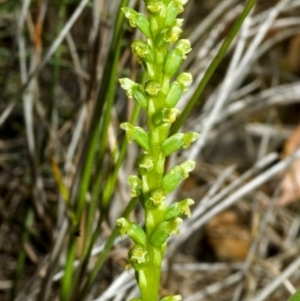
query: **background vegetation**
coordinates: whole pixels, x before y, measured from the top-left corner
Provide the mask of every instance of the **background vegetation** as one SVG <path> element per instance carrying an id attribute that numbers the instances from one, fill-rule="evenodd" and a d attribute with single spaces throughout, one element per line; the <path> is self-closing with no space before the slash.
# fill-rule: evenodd
<path id="1" fill-rule="evenodd" d="M 118 125 L 125 120 L 144 125 L 144 116 L 120 88 L 117 79 L 125 76 L 134 79 L 144 79 L 142 69 L 130 52 L 130 42 L 140 36 L 130 28 L 119 13 L 120 6 L 128 5 L 144 12 L 143 1 L 67 0 L 0 0 L 0 300 L 128 300 L 137 294 L 133 272 L 125 270 L 129 240 L 119 238 L 114 222 L 121 214 L 142 223 L 140 208 L 135 206 L 135 199 L 130 200 L 127 177 L 134 169 L 135 158 L 139 151 L 134 144 L 127 145 Z M 177 154 L 171 158 L 170 166 L 187 158 L 197 160 L 197 167 L 191 178 L 170 198 L 170 202 L 186 195 L 196 200 L 192 217 L 183 224 L 180 236 L 171 241 L 164 267 L 161 295 L 181 294 L 185 301 L 215 300 L 284 301 L 300 286 L 299 231 L 300 224 L 298 203 L 299 195 L 299 146 L 300 52 L 300 0 L 260 1 L 243 24 L 242 29 L 201 95 L 196 92 L 203 75 L 244 8 L 245 0 L 189 0 L 184 13 L 185 29 L 183 36 L 191 40 L 193 49 L 182 69 L 191 72 L 196 80 L 178 106 L 183 110 L 192 98 L 196 103 L 186 122 L 184 131 L 197 131 L 202 135 L 189 151 Z"/>

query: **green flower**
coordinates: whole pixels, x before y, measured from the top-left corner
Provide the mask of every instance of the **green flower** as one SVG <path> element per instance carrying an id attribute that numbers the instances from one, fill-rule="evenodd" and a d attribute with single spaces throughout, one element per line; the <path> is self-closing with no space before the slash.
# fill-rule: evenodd
<path id="1" fill-rule="evenodd" d="M 154 230 L 150 238 L 150 242 L 153 246 L 157 247 L 161 247 L 164 243 L 165 244 L 169 236 L 174 235 L 179 233 L 179 228 L 182 222 L 182 218 L 176 218 L 169 219 L 171 220 L 161 222 Z"/>
<path id="2" fill-rule="evenodd" d="M 122 238 L 126 233 L 136 244 L 138 244 L 144 246 L 146 246 L 147 240 L 146 235 L 144 231 L 137 223 L 131 222 L 128 219 L 124 218 L 119 218 L 116 222 L 117 226 L 120 227 L 120 234 Z"/>
<path id="3" fill-rule="evenodd" d="M 162 181 L 162 187 L 165 191 L 170 192 L 171 192 L 176 189 L 178 185 L 182 182 L 182 180 L 186 179 L 191 171 L 193 170 L 195 166 L 195 162 L 191 160 L 186 160 L 181 164 L 172 168 L 164 177 Z"/>

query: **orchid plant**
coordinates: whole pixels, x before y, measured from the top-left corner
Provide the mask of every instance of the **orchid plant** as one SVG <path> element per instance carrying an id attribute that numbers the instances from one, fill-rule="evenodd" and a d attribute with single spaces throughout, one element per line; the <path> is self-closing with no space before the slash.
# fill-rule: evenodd
<path id="1" fill-rule="evenodd" d="M 134 141 L 142 148 L 142 152 L 137 159 L 136 164 L 138 175 L 130 175 L 128 179 L 132 197 L 138 197 L 145 212 L 145 228 L 123 217 L 116 221 L 122 237 L 125 233 L 133 240 L 134 246 L 129 250 L 128 259 L 135 272 L 136 279 L 140 289 L 141 296 L 130 301 L 159 301 L 159 286 L 162 262 L 166 248 L 167 239 L 172 235 L 177 234 L 182 221 L 182 215 L 190 216 L 190 207 L 195 202 L 188 198 L 167 206 L 166 199 L 168 194 L 175 190 L 182 181 L 187 178 L 195 166 L 195 161 L 187 160 L 167 171 L 165 169 L 166 158 L 179 149 L 187 149 L 200 135 L 195 132 L 170 134 L 170 128 L 181 112 L 175 107 L 182 95 L 192 83 L 192 75 L 188 73 L 177 73 L 181 64 L 191 50 L 190 42 L 186 39 L 179 39 L 183 20 L 178 18 L 178 14 L 182 13 L 187 0 L 144 0 L 148 14 L 146 16 L 129 7 L 125 7 L 122 9 L 131 26 L 138 28 L 145 37 L 145 41 L 141 40 L 134 41 L 131 46 L 133 52 L 136 56 L 138 62 L 142 64 L 147 74 L 148 80 L 144 86 L 127 78 L 120 79 L 121 86 L 126 92 L 127 96 L 135 99 L 146 112 L 147 116 L 147 130 L 126 122 L 121 124 L 121 128 L 126 131 L 127 138 Z M 160 301 L 172 301 L 181 300 L 181 295 L 166 296 Z"/>

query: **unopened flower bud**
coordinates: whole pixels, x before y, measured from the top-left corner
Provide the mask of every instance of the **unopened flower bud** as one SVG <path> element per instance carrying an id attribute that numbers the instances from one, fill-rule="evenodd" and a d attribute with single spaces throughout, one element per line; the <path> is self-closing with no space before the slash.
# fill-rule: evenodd
<path id="1" fill-rule="evenodd" d="M 146 242 L 147 240 L 146 235 L 144 231 L 137 223 L 131 222 L 127 219 L 122 217 L 123 218 L 119 218 L 116 222 L 117 226 L 120 227 L 120 233 L 121 237 L 122 237 L 126 234 L 137 244 L 144 246 L 146 246 Z"/>
<path id="2" fill-rule="evenodd" d="M 175 108 L 163 108 L 159 110 L 153 115 L 152 120 L 153 123 L 156 127 L 165 124 L 172 124 L 180 114 L 180 110 L 179 110 Z"/>
<path id="3" fill-rule="evenodd" d="M 164 221 L 157 225 L 155 229 L 153 231 L 150 237 L 150 243 L 155 247 L 161 247 L 167 240 L 169 236 L 174 235 L 179 233 L 179 228 L 182 222 L 182 218 L 173 218 L 167 221 Z"/>
<path id="4" fill-rule="evenodd" d="M 154 81 L 148 81 L 145 85 L 145 91 L 149 96 L 153 97 L 157 97 L 159 92 L 161 89 L 160 84 L 158 82 Z"/>
<path id="5" fill-rule="evenodd" d="M 150 145 L 149 141 L 149 137 L 145 130 L 140 127 L 134 126 L 129 123 L 125 122 L 120 125 L 120 128 L 126 131 L 126 135 L 128 140 L 133 140 L 146 151 L 149 151 Z"/>

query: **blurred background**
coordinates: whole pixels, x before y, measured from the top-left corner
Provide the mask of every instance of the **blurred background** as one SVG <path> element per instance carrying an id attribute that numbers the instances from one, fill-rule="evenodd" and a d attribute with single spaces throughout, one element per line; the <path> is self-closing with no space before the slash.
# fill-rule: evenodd
<path id="1" fill-rule="evenodd" d="M 118 125 L 128 119 L 140 126 L 145 126 L 145 116 L 138 106 L 120 88 L 117 78 L 126 77 L 142 82 L 146 80 L 141 66 L 131 52 L 130 43 L 142 35 L 130 27 L 119 11 L 121 6 L 130 6 L 141 12 L 145 12 L 144 1 L 68 0 L 0 0 L 0 300 L 102 300 L 122 301 L 138 296 L 133 270 L 126 270 L 129 239 L 119 239 L 114 222 L 124 212 L 139 223 L 143 221 L 143 209 L 129 202 L 130 198 L 127 176 L 135 172 L 135 159 L 140 150 L 133 144 L 128 145 Z M 183 110 L 191 98 L 197 97 L 197 102 L 181 130 L 198 131 L 202 137 L 188 150 L 177 153 L 170 159 L 169 168 L 187 158 L 197 160 L 196 169 L 177 191 L 170 196 L 169 203 L 190 196 L 195 200 L 192 217 L 184 222 L 180 235 L 170 241 L 163 269 L 161 295 L 181 294 L 184 301 L 264 301 L 286 301 L 300 284 L 300 220 L 299 216 L 300 178 L 300 68 L 300 0 L 259 0 L 201 95 L 197 96 L 197 88 L 205 72 L 245 6 L 246 1 L 232 0 L 191 0 L 185 5 L 183 38 L 190 38 L 193 49 L 181 69 L 193 73 L 194 82 L 177 107 Z"/>

